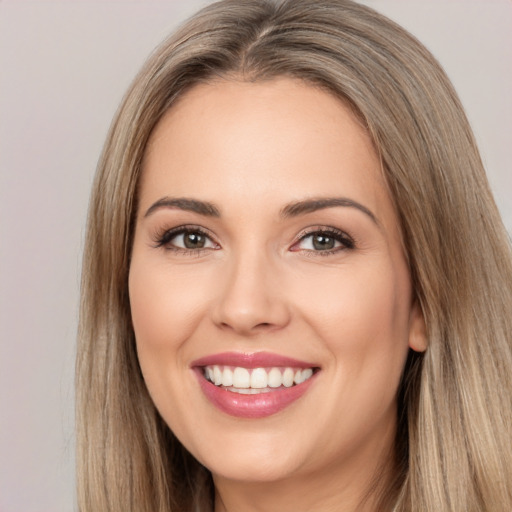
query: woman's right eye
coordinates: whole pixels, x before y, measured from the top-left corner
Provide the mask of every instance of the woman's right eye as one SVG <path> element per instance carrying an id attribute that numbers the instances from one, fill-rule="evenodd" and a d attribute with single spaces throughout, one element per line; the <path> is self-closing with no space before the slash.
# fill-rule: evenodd
<path id="1" fill-rule="evenodd" d="M 191 252 L 195 252 L 212 249 L 218 249 L 219 247 L 206 233 L 199 229 L 195 228 L 179 228 L 165 231 L 157 240 L 157 247 L 165 247 L 166 249 L 180 251 Z"/>

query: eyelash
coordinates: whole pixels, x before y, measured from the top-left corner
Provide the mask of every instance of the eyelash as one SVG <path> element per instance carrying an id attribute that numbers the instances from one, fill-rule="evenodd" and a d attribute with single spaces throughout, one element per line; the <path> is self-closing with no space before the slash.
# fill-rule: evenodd
<path id="1" fill-rule="evenodd" d="M 157 233 L 155 237 L 155 248 L 163 248 L 174 252 L 178 254 L 200 256 L 203 252 L 211 250 L 213 247 L 199 248 L 194 249 L 190 248 L 176 247 L 171 244 L 171 241 L 179 235 L 196 234 L 203 236 L 213 244 L 218 246 L 209 232 L 198 226 L 194 226 L 181 226 L 161 232 Z"/>
<path id="2" fill-rule="evenodd" d="M 298 241 L 294 243 L 292 247 L 294 247 L 298 245 L 309 237 L 321 235 L 328 238 L 332 238 L 335 242 L 339 242 L 340 246 L 330 249 L 321 250 L 303 249 L 295 249 L 295 251 L 304 253 L 313 256 L 320 256 L 324 257 L 336 254 L 341 251 L 355 249 L 356 245 L 355 240 L 345 232 L 335 228 L 329 227 L 329 228 L 318 226 L 319 227 L 309 228 L 298 235 Z"/>
<path id="3" fill-rule="evenodd" d="M 315 227 L 304 231 L 299 235 L 297 240 L 292 246 L 292 252 L 300 252 L 312 256 L 327 256 L 335 254 L 341 251 L 354 249 L 356 244 L 353 238 L 345 232 L 335 228 Z M 179 235 L 196 234 L 203 236 L 216 246 L 219 247 L 209 232 L 198 226 L 180 226 L 175 228 L 163 231 L 156 234 L 154 248 L 163 248 L 174 252 L 178 254 L 200 256 L 205 252 L 214 249 L 213 247 L 197 248 L 187 248 L 172 246 L 171 241 Z M 328 238 L 332 238 L 335 242 L 339 242 L 340 246 L 331 249 L 319 250 L 293 248 L 311 237 L 322 235 Z"/>

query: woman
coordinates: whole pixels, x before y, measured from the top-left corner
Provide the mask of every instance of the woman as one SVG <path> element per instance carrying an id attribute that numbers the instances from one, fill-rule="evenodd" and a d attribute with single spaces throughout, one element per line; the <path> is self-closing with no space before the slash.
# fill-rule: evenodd
<path id="1" fill-rule="evenodd" d="M 457 96 L 434 58 L 408 33 L 376 12 L 346 0 L 298 0 L 281 2 L 224 1 L 205 8 L 156 50 L 132 85 L 116 117 L 101 159 L 92 197 L 84 263 L 78 374 L 78 498 L 82 510 L 342 510 L 509 511 L 512 505 L 510 437 L 511 403 L 512 261 L 510 244 L 491 196 L 475 143 Z"/>

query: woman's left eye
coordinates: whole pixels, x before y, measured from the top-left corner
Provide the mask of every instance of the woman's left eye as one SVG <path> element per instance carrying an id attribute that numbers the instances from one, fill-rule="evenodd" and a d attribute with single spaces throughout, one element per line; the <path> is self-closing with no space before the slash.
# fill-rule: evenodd
<path id="1" fill-rule="evenodd" d="M 311 232 L 302 236 L 299 241 L 292 248 L 296 251 L 301 250 L 317 252 L 330 253 L 337 252 L 344 249 L 351 249 L 355 247 L 354 241 L 350 236 L 343 232 L 338 230 L 322 230 L 320 231 Z"/>

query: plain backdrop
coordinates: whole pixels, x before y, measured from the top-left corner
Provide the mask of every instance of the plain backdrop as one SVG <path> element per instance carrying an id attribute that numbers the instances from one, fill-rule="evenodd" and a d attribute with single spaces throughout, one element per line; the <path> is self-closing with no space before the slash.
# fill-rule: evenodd
<path id="1" fill-rule="evenodd" d="M 64 512 L 76 510 L 74 490 L 73 378 L 80 263 L 89 190 L 99 153 L 112 117 L 127 86 L 149 52 L 178 24 L 207 2 L 198 0 L 163 1 L 78 1 L 70 0 L 52 1 L 0 0 L 0 512 Z M 461 97 L 474 128 L 495 194 L 508 230 L 512 233 L 512 93 L 512 2 L 508 0 L 368 0 L 364 2 L 396 20 L 421 39 L 445 67 Z"/>

